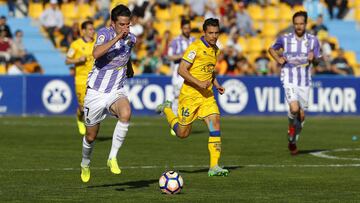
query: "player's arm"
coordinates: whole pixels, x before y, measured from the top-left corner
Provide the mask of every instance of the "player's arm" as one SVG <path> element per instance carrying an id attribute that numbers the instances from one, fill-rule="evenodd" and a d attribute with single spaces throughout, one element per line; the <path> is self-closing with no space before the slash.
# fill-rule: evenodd
<path id="1" fill-rule="evenodd" d="M 280 49 L 283 48 L 283 39 L 280 37 L 278 37 L 276 41 L 268 50 L 269 53 L 276 62 L 282 65 L 286 63 L 286 58 L 280 55 L 279 52 Z"/>
<path id="2" fill-rule="evenodd" d="M 178 74 L 183 77 L 185 81 L 193 85 L 202 89 L 207 89 L 210 85 L 211 84 L 210 81 L 201 81 L 197 79 L 190 74 L 189 69 L 191 68 L 192 64 L 187 61 L 183 60 L 180 63 L 178 71 Z"/>
<path id="3" fill-rule="evenodd" d="M 125 31 L 125 30 L 123 31 L 117 35 L 112 39 L 102 44 L 95 45 L 94 49 L 92 54 L 93 54 L 94 59 L 97 59 L 107 53 L 108 50 L 119 40 L 127 36 L 127 33 L 129 33 L 129 31 Z M 101 37 L 105 38 L 105 36 L 103 35 L 99 35 L 98 38 L 98 42 Z"/>
<path id="4" fill-rule="evenodd" d="M 220 85 L 217 80 L 216 77 L 214 77 L 213 84 L 218 91 L 221 95 L 225 92 L 225 88 Z"/>
<path id="5" fill-rule="evenodd" d="M 74 44 L 72 43 L 66 55 L 66 62 L 65 60 L 66 65 L 80 65 L 86 62 L 86 58 L 87 57 L 83 56 L 79 58 L 74 58 L 75 54 L 76 54 L 76 50 Z"/>

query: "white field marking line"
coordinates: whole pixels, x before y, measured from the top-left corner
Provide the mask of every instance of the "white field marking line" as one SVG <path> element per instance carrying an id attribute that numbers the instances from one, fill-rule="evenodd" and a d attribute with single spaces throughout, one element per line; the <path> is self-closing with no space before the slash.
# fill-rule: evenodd
<path id="1" fill-rule="evenodd" d="M 356 167 L 360 167 L 360 164 L 322 164 L 324 165 L 316 164 L 303 164 L 305 165 L 293 164 L 285 165 L 281 164 L 277 165 L 259 164 L 251 164 L 247 165 L 226 165 L 225 168 L 235 168 L 233 167 L 240 168 L 337 168 Z M 207 165 L 185 165 L 167 166 L 163 166 L 150 165 L 146 166 L 125 166 L 120 168 L 123 169 L 168 169 L 181 168 L 206 168 L 209 166 Z M 1 172 L 34 172 L 41 171 L 39 172 L 48 171 L 79 171 L 80 167 L 78 168 L 43 168 L 35 169 L 27 168 L 29 169 L 24 168 L 10 169 L 0 169 Z M 108 170 L 108 167 L 91 167 L 91 170 Z"/>
<path id="2" fill-rule="evenodd" d="M 325 153 L 334 152 L 338 152 L 355 151 L 360 151 L 360 148 L 354 148 L 350 149 L 346 148 L 340 148 L 342 149 L 327 150 L 318 152 L 314 152 L 310 153 L 311 155 L 322 158 L 330 159 L 343 160 L 347 160 L 360 161 L 360 158 L 354 158 L 340 157 L 332 155 L 329 155 Z"/>
<path id="3" fill-rule="evenodd" d="M 74 119 L 74 122 L 70 123 L 43 123 L 42 121 L 40 122 L 22 122 L 10 121 L 6 121 L 0 122 L 0 125 L 13 126 L 25 126 L 38 127 L 57 126 L 76 126 L 76 123 Z M 155 125 L 153 124 L 155 123 L 147 122 L 135 122 L 137 123 L 132 122 L 131 121 L 130 126 L 160 126 L 163 124 Z M 115 121 L 117 120 L 114 120 L 114 124 L 115 126 Z M 111 124 L 106 124 L 108 125 L 113 125 Z M 105 124 L 101 124 L 104 125 L 106 125 Z"/>

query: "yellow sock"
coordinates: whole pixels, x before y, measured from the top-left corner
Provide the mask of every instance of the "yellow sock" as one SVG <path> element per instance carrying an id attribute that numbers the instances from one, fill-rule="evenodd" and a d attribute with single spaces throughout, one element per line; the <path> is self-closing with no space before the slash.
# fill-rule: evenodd
<path id="1" fill-rule="evenodd" d="M 178 123 L 178 118 L 173 112 L 171 108 L 164 108 L 164 113 L 169 124 L 171 128 L 172 129 L 173 129 L 175 124 Z"/>
<path id="2" fill-rule="evenodd" d="M 214 166 L 218 165 L 218 161 L 220 157 L 221 149 L 221 138 L 219 137 L 209 137 L 208 143 L 208 147 L 210 155 L 210 168 L 214 167 Z"/>

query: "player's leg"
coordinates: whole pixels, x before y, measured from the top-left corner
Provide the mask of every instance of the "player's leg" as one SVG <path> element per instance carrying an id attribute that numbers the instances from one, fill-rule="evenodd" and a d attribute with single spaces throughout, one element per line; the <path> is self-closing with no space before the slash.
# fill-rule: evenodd
<path id="1" fill-rule="evenodd" d="M 176 136 L 180 138 L 184 138 L 188 137 L 191 131 L 192 126 L 191 125 L 194 120 L 198 117 L 198 107 L 201 105 L 202 101 L 201 99 L 199 100 L 193 98 L 189 96 L 184 95 L 180 95 L 179 98 L 178 116 L 176 116 L 172 110 L 171 105 L 172 107 L 172 102 L 168 101 L 165 101 L 164 103 L 157 106 L 156 111 L 157 113 L 164 114 L 171 129 L 173 129 L 176 134 Z"/>
<path id="2" fill-rule="evenodd" d="M 288 121 L 289 119 L 288 130 L 288 149 L 289 149 L 291 154 L 294 155 L 298 154 L 298 150 L 296 144 L 297 139 L 296 138 L 296 129 L 298 125 L 298 118 L 300 109 L 298 101 L 293 101 L 289 104 Z"/>
<path id="3" fill-rule="evenodd" d="M 86 84 L 82 85 L 76 84 L 75 87 L 77 98 L 78 103 L 77 116 L 77 124 L 79 132 L 79 134 L 84 136 L 86 131 L 85 125 L 84 122 L 84 110 L 83 112 L 84 101 L 86 90 Z"/>
<path id="4" fill-rule="evenodd" d="M 83 182 L 88 182 L 90 178 L 90 164 L 91 156 L 94 146 L 96 137 L 99 130 L 100 125 L 98 124 L 97 124 L 93 126 L 87 126 L 86 129 L 86 134 L 83 138 L 82 151 L 81 172 L 81 178 Z"/>
<path id="5" fill-rule="evenodd" d="M 295 133 L 296 135 L 296 139 L 297 141 L 299 137 L 305 122 L 305 111 L 307 110 L 308 106 L 308 101 L 309 97 L 310 89 L 309 87 L 299 87 L 299 89 L 298 93 L 300 109 L 298 114 Z"/>
<path id="6" fill-rule="evenodd" d="M 105 107 L 102 94 L 94 90 L 88 90 L 87 94 L 84 101 L 84 118 L 86 122 L 86 134 L 83 138 L 82 151 L 81 172 L 81 178 L 83 182 L 88 182 L 90 178 L 90 164 L 91 156 L 94 146 L 97 135 L 100 127 L 100 123 L 106 116 L 104 112 Z"/>
<path id="7" fill-rule="evenodd" d="M 184 81 L 184 79 L 177 73 L 178 67 L 177 65 L 174 69 L 173 75 L 172 78 L 173 93 L 174 98 L 172 102 L 172 110 L 176 116 L 178 116 L 178 112 L 179 100 L 180 92 L 182 85 Z M 175 136 L 176 134 L 176 133 L 171 127 L 171 132 L 170 130 L 171 135 Z"/>
<path id="8" fill-rule="evenodd" d="M 127 98 L 128 97 L 121 97 L 121 98 L 117 100 L 110 106 L 110 110 L 112 114 L 116 115 L 118 119 L 118 121 L 114 130 L 113 135 L 112 144 L 107 163 L 107 165 L 110 169 L 110 171 L 114 174 L 120 174 L 121 170 L 118 165 L 117 160 L 117 155 L 119 150 L 123 143 L 128 131 L 128 128 L 131 115 L 131 111 L 130 104 Z"/>
<path id="9" fill-rule="evenodd" d="M 221 168 L 218 164 L 221 154 L 221 142 L 220 121 L 220 115 L 218 114 L 213 114 L 204 118 L 204 120 L 209 130 L 208 148 L 210 156 L 210 165 L 208 173 L 209 176 L 227 176 L 229 172 L 227 169 L 225 169 Z"/>
<path id="10" fill-rule="evenodd" d="M 289 106 L 288 115 L 288 148 L 290 151 L 292 155 L 296 155 L 298 152 L 296 144 L 296 126 L 298 121 L 298 117 L 300 108 L 298 100 L 298 89 L 295 87 L 291 86 L 289 87 L 284 87 L 285 94 L 286 100 Z"/>

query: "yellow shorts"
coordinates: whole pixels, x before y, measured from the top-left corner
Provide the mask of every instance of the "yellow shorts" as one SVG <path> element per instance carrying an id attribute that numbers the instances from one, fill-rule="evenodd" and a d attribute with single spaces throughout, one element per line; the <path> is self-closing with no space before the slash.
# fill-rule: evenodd
<path id="1" fill-rule="evenodd" d="M 214 97 L 215 96 L 205 97 L 193 97 L 186 95 L 181 95 L 180 93 L 178 111 L 179 124 L 184 125 L 188 125 L 192 123 L 195 119 L 199 118 L 201 119 L 213 114 L 220 114 L 218 107 L 218 106 Z"/>
<path id="2" fill-rule="evenodd" d="M 76 94 L 79 107 L 83 108 L 84 104 L 84 100 L 86 92 L 86 85 L 75 85 L 75 90 Z"/>

